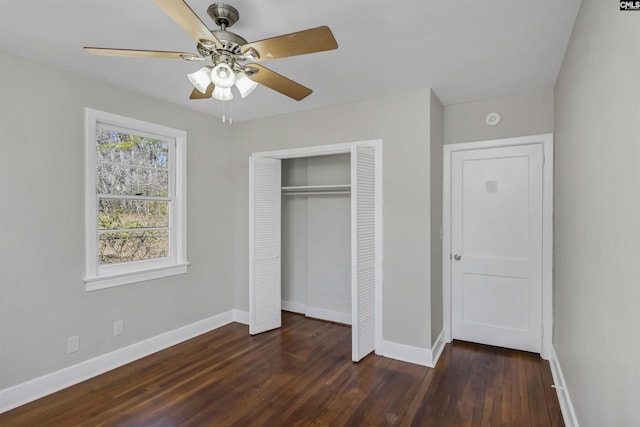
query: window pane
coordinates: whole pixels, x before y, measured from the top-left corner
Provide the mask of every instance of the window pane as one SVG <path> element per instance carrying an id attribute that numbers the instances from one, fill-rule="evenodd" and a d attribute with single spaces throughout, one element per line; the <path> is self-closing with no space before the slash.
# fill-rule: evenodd
<path id="1" fill-rule="evenodd" d="M 169 143 L 167 142 L 116 131 L 98 128 L 96 138 L 97 147 L 96 152 L 96 162 L 106 162 L 149 167 L 154 168 L 167 169 L 169 164 Z"/>
<path id="2" fill-rule="evenodd" d="M 149 231 L 113 232 L 100 234 L 99 238 L 98 247 L 99 264 L 112 264 L 166 257 L 169 256 L 169 231 L 165 230 L 152 230 Z"/>
<path id="3" fill-rule="evenodd" d="M 169 202 L 165 201 L 137 200 L 122 200 L 100 199 L 98 209 L 98 229 L 103 230 L 129 229 L 158 227 L 169 227 Z"/>
<path id="4" fill-rule="evenodd" d="M 167 197 L 169 194 L 169 174 L 168 170 L 158 169 L 152 169 L 101 163 L 96 164 L 96 194 L 103 194 L 137 195 L 161 197 Z"/>

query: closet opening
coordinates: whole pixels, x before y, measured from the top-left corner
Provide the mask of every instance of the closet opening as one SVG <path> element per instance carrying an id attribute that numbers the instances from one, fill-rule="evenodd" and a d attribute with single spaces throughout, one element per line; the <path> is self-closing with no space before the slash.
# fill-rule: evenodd
<path id="1" fill-rule="evenodd" d="M 258 334 L 281 326 L 281 309 L 297 312 L 311 317 L 352 325 L 352 361 L 358 361 L 382 345 L 382 140 L 353 143 L 301 148 L 252 154 L 250 158 L 249 249 L 250 274 L 249 333 Z"/>
<path id="2" fill-rule="evenodd" d="M 309 317 L 351 325 L 351 205 L 350 182 L 350 153 L 332 155 L 286 159 L 281 164 L 282 193 L 281 206 L 281 231 L 282 245 L 281 272 L 282 309 L 302 314 Z"/>

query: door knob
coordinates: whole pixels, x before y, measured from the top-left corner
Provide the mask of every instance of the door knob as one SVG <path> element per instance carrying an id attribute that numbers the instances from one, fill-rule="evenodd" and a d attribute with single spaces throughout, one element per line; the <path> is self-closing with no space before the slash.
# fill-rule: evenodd
<path id="1" fill-rule="evenodd" d="M 459 260 L 461 259 L 461 255 L 457 254 L 455 254 L 454 257 L 455 260 Z"/>

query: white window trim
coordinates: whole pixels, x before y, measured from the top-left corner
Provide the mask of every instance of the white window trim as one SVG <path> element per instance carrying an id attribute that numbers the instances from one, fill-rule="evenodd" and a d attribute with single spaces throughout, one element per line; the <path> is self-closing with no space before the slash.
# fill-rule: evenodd
<path id="1" fill-rule="evenodd" d="M 146 122 L 85 107 L 85 276 L 86 290 L 91 291 L 186 273 L 188 264 L 187 258 L 187 230 L 186 151 L 187 135 L 185 131 Z M 137 134 L 163 140 L 170 139 L 175 140 L 174 158 L 170 159 L 175 172 L 174 190 L 175 194 L 170 213 L 171 225 L 174 232 L 173 245 L 170 251 L 171 255 L 166 258 L 139 261 L 101 267 L 98 262 L 98 231 L 96 223 L 97 198 L 96 189 L 96 131 L 98 123 L 135 130 Z"/>

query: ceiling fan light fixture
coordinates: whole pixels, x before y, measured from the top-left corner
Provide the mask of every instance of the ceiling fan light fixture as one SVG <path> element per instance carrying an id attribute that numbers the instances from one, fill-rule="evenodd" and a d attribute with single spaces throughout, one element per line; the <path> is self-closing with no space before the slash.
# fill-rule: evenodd
<path id="1" fill-rule="evenodd" d="M 216 87 L 225 88 L 231 88 L 235 81 L 236 77 L 234 72 L 230 65 L 224 62 L 219 62 L 213 69 L 210 74 L 210 78 Z"/>
<path id="2" fill-rule="evenodd" d="M 192 85 L 199 91 L 204 94 L 206 93 L 208 87 L 212 82 L 211 78 L 212 66 L 206 66 L 193 73 L 188 74 L 187 76 Z"/>
<path id="3" fill-rule="evenodd" d="M 235 86 L 240 92 L 242 98 L 244 98 L 250 94 L 257 86 L 258 84 L 249 78 L 245 72 L 241 71 L 236 74 Z"/>
<path id="4" fill-rule="evenodd" d="M 212 95 L 215 99 L 222 101 L 228 101 L 233 99 L 233 95 L 231 89 L 232 88 L 224 88 L 216 85 Z"/>

